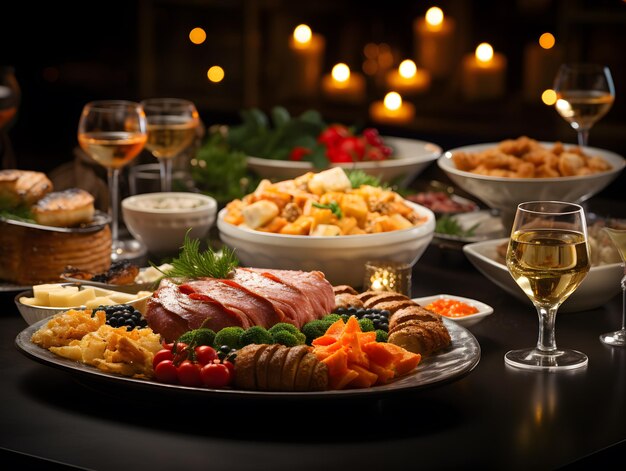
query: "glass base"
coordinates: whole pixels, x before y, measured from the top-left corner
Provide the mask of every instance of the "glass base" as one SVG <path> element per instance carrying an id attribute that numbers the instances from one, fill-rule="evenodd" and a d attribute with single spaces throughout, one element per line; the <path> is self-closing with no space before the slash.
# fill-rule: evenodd
<path id="1" fill-rule="evenodd" d="M 600 335 L 600 340 L 604 343 L 608 345 L 615 346 L 619 346 L 623 347 L 626 346 L 626 329 L 621 329 L 621 330 Z"/>
<path id="2" fill-rule="evenodd" d="M 144 258 L 147 253 L 146 247 L 140 242 L 131 238 L 130 240 L 117 240 L 112 243 L 111 259 L 112 261 L 125 260 L 138 260 Z"/>
<path id="3" fill-rule="evenodd" d="M 548 354 L 540 351 L 535 348 L 527 348 L 529 349 L 515 350 L 507 352 L 504 357 L 506 364 L 513 367 L 524 369 L 551 371 L 569 370 L 587 366 L 588 362 L 588 357 L 583 353 L 573 350 L 558 350 L 552 354 Z"/>

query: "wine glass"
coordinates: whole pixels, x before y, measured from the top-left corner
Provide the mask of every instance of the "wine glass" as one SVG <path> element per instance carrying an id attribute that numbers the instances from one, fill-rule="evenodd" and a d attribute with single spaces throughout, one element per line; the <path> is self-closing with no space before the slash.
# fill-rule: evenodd
<path id="1" fill-rule="evenodd" d="M 617 229 L 605 227 L 604 229 L 607 233 L 618 250 L 624 266 L 624 275 L 621 281 L 622 295 L 622 326 L 620 330 L 603 334 L 599 337 L 603 343 L 614 346 L 626 346 L 626 229 Z"/>
<path id="2" fill-rule="evenodd" d="M 137 157 L 144 147 L 147 139 L 147 123 L 144 111 L 140 104 L 135 102 L 119 100 L 104 100 L 87 103 L 83 108 L 78 127 L 78 140 L 81 147 L 93 160 L 107 169 L 107 176 L 110 200 L 109 211 L 111 218 L 112 248 L 112 260 L 137 257 L 136 243 L 132 245 L 119 240 L 118 231 L 119 179 L 120 169 Z"/>
<path id="3" fill-rule="evenodd" d="M 0 168 L 14 168 L 16 164 L 11 147 L 7 131 L 17 112 L 19 105 L 21 94 L 19 85 L 16 78 L 14 68 L 10 66 L 0 66 Z"/>
<path id="4" fill-rule="evenodd" d="M 145 147 L 158 159 L 160 165 L 161 191 L 168 192 L 172 190 L 172 162 L 175 157 L 192 143 L 195 137 L 199 119 L 198 113 L 194 104 L 186 100 L 174 98 L 154 98 L 143 100 L 141 104 L 146 114 L 148 125 L 148 139 Z"/>
<path id="5" fill-rule="evenodd" d="M 539 333 L 536 347 L 510 351 L 505 354 L 505 361 L 508 365 L 525 369 L 550 370 L 572 369 L 585 366 L 588 362 L 587 356 L 583 353 L 573 350 L 557 349 L 555 338 L 555 320 L 558 308 L 576 289 L 586 276 L 590 267 L 586 222 L 583 208 L 578 204 L 554 201 L 535 201 L 518 204 L 506 256 L 507 268 L 517 283 L 534 304 L 539 318 Z"/>
<path id="6" fill-rule="evenodd" d="M 589 132 L 593 125 L 609 111 L 614 101 L 615 91 L 611 73 L 608 67 L 596 64 L 581 63 L 579 64 L 564 64 L 560 66 L 554 84 L 554 90 L 558 96 L 555 106 L 556 110 L 577 132 L 579 146 L 588 146 Z"/>

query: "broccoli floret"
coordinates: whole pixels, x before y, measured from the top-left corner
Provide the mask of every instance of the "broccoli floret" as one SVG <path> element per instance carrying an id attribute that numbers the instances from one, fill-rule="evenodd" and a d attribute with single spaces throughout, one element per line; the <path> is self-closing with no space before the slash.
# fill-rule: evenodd
<path id="1" fill-rule="evenodd" d="M 249 344 L 269 344 L 273 343 L 273 339 L 271 334 L 264 328 L 260 326 L 252 326 L 243 332 L 240 337 L 240 347 L 243 347 Z"/>
<path id="2" fill-rule="evenodd" d="M 280 322 L 275 324 L 271 327 L 268 329 L 270 333 L 270 334 L 274 334 L 276 332 L 283 330 L 285 330 L 293 334 L 295 334 L 299 332 L 298 328 L 294 325 L 289 323 L 284 322 Z"/>
<path id="3" fill-rule="evenodd" d="M 388 333 L 385 331 L 380 329 L 376 329 L 378 330 L 375 330 L 376 334 L 376 342 L 387 342 L 388 338 Z"/>
<path id="4" fill-rule="evenodd" d="M 368 318 L 362 318 L 358 320 L 358 322 L 360 327 L 363 332 L 374 331 L 375 329 L 374 324 L 372 320 Z"/>
<path id="5" fill-rule="evenodd" d="M 214 340 L 214 347 L 217 349 L 224 345 L 229 346 L 232 350 L 232 348 L 237 349 L 241 348 L 240 344 L 240 340 L 241 336 L 245 331 L 242 327 L 236 326 L 231 326 L 223 328 L 216 333 Z"/>
<path id="6" fill-rule="evenodd" d="M 347 322 L 351 316 L 348 314 L 341 314 L 340 317 L 344 322 Z"/>
<path id="7" fill-rule="evenodd" d="M 310 345 L 314 339 L 320 337 L 325 334 L 326 331 L 332 323 L 325 318 L 317 320 L 314 320 L 307 323 L 302 327 L 302 332 L 305 336 L 307 345 Z"/>
<path id="8" fill-rule="evenodd" d="M 341 316 L 338 314 L 332 313 L 334 314 L 329 314 L 325 315 L 322 319 L 323 321 L 328 322 L 328 326 L 329 325 L 341 319 Z"/>
<path id="9" fill-rule="evenodd" d="M 285 331 L 293 335 L 296 339 L 298 343 L 296 344 L 304 344 L 306 341 L 306 337 L 295 325 L 288 323 L 277 323 L 268 330 L 274 339 L 274 343 L 283 343 L 275 340 L 277 339 L 275 337 L 278 332 Z"/>
<path id="10" fill-rule="evenodd" d="M 216 334 L 214 331 L 208 328 L 200 328 L 191 330 L 183 334 L 178 338 L 177 342 L 181 342 L 193 347 L 203 345 L 207 345 L 211 346 L 213 345 Z"/>
<path id="11" fill-rule="evenodd" d="M 300 335 L 298 336 L 286 330 L 279 330 L 272 334 L 273 343 L 278 343 L 289 347 L 304 344 L 306 340 L 305 334 L 299 333 Z"/>

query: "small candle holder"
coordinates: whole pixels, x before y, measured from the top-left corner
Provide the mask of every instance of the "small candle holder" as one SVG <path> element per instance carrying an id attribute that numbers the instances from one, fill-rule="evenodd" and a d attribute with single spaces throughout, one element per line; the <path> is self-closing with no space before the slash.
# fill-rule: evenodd
<path id="1" fill-rule="evenodd" d="M 365 262 L 365 270 L 363 286 L 363 290 L 380 291 L 391 291 L 403 294 L 411 298 L 411 284 L 412 266 L 409 264 L 398 262 L 379 260 Z"/>

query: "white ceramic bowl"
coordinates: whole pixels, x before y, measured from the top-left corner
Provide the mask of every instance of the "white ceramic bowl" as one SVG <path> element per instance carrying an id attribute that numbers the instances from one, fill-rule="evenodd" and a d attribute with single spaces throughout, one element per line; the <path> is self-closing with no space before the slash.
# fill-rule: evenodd
<path id="1" fill-rule="evenodd" d="M 338 236 L 334 237 L 314 236 L 299 236 L 260 232 L 230 224 L 224 221 L 225 208 L 218 213 L 217 224 L 222 242 L 235 250 L 235 254 L 243 266 L 262 268 L 287 269 L 309 271 L 320 270 L 333 285 L 347 284 L 356 288 L 363 284 L 365 262 L 369 260 L 382 260 L 413 264 L 418 260 L 428 246 L 434 234 L 435 216 L 428 208 L 406 201 L 419 214 L 425 217 L 426 221 L 421 225 L 406 229 L 374 234 Z"/>
<path id="2" fill-rule="evenodd" d="M 21 297 L 33 297 L 33 289 L 18 293 L 15 297 L 14 301 L 20 313 L 25 321 L 30 325 L 54 315 L 62 313 L 71 309 L 83 309 L 85 306 L 61 307 L 53 307 L 25 304 L 20 301 Z M 143 313 L 145 310 L 147 299 L 153 294 L 151 293 L 143 295 L 132 301 L 125 303 L 135 308 Z M 107 296 L 117 291 L 111 290 L 106 290 L 95 287 L 97 296 Z M 81 285 L 78 289 L 83 289 L 89 287 L 85 285 Z M 129 293 L 119 292 L 121 296 L 127 296 Z M 70 286 L 72 283 L 68 283 Z"/>
<path id="3" fill-rule="evenodd" d="M 450 317 L 446 316 L 446 318 L 464 327 L 469 327 L 474 325 L 493 313 L 493 308 L 490 306 L 477 300 L 448 294 L 441 294 L 437 295 L 412 299 L 423 307 L 439 299 L 449 299 L 462 302 L 474 307 L 479 310 L 475 313 L 457 317 Z"/>
<path id="4" fill-rule="evenodd" d="M 457 169 L 452 159 L 453 154 L 460 151 L 474 153 L 498 146 L 498 142 L 461 147 L 447 151 L 437 159 L 437 164 L 458 187 L 479 199 L 491 208 L 500 210 L 505 226 L 510 228 L 517 205 L 525 201 L 544 200 L 554 200 L 580 203 L 588 199 L 602 190 L 617 177 L 626 165 L 626 161 L 622 156 L 606 150 L 590 147 L 584 149 L 586 154 L 603 158 L 613 166 L 610 171 L 584 176 L 580 176 L 549 178 L 510 178 L 480 175 Z M 554 143 L 541 142 L 547 147 L 551 147 Z"/>
<path id="5" fill-rule="evenodd" d="M 442 149 L 438 145 L 425 141 L 396 137 L 382 136 L 385 143 L 394 148 L 393 158 L 383 161 L 373 161 L 359 162 L 352 164 L 334 164 L 330 166 L 340 166 L 347 170 L 358 169 L 362 170 L 366 173 L 378 177 L 383 182 L 388 182 L 402 176 L 402 184 L 409 183 L 421 172 L 441 155 Z M 247 166 L 262 178 L 281 180 L 293 179 L 315 169 L 310 162 L 277 160 L 254 157 L 247 157 Z"/>
<path id="6" fill-rule="evenodd" d="M 183 244 L 186 233 L 190 229 L 189 235 L 190 239 L 200 239 L 204 238 L 215 221 L 217 210 L 217 203 L 215 199 L 209 196 L 197 193 L 185 192 L 159 192 L 135 195 L 125 198 L 121 203 L 124 222 L 132 236 L 144 244 L 150 253 L 157 254 L 170 254 L 177 253 Z M 173 200 L 194 201 L 195 207 L 164 207 L 156 208 L 148 206 L 157 202 L 163 203 L 164 200 Z"/>
<path id="7" fill-rule="evenodd" d="M 577 289 L 561 306 L 558 312 L 575 312 L 589 310 L 602 306 L 620 292 L 620 281 L 623 275 L 622 265 L 617 263 L 593 266 L 586 277 Z M 472 264 L 485 276 L 495 284 L 520 300 L 532 307 L 531 302 L 511 276 L 505 264 L 500 262 L 497 252 L 497 247 L 509 239 L 502 238 L 468 244 L 463 246 L 463 251 Z"/>

